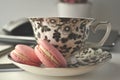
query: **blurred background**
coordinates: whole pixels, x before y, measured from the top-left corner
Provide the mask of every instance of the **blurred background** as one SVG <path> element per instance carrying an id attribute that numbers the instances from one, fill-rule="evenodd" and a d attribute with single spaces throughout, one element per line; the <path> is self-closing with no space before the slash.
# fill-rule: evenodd
<path id="1" fill-rule="evenodd" d="M 0 26 L 2 26 L 9 22 L 9 21 L 17 19 L 24 17 L 31 17 L 36 16 L 34 17 L 39 16 L 39 17 L 46 16 L 58 16 L 57 5 L 59 1 L 60 0 L 0 0 Z M 111 22 L 112 24 L 112 29 L 115 29 L 120 31 L 120 26 L 119 28 L 120 22 L 120 8 L 119 10 L 120 4 L 120 0 L 90 0 L 92 3 L 92 12 L 91 17 L 95 18 L 99 20 L 107 20 Z"/>

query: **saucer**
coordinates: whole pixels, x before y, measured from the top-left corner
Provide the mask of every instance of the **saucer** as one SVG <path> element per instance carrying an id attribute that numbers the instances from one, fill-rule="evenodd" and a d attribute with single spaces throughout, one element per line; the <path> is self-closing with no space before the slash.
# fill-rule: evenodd
<path id="1" fill-rule="evenodd" d="M 14 64 L 20 68 L 31 73 L 37 74 L 37 75 L 52 76 L 72 76 L 84 74 L 95 70 L 96 69 L 107 62 L 111 59 L 111 56 L 107 57 L 109 56 L 104 56 L 104 59 L 101 60 L 102 57 L 101 56 L 99 60 L 97 63 L 93 64 L 94 63 L 90 64 L 89 63 L 84 65 L 80 65 L 76 67 L 77 66 L 73 67 L 75 66 L 73 65 L 77 65 L 75 64 L 72 64 L 72 68 L 70 64 L 70 67 L 64 68 L 52 68 L 38 67 L 29 65 L 16 62 L 13 60 L 12 59 L 9 54 L 8 56 L 9 60 L 11 60 L 13 64 Z M 111 55 L 110 52 L 109 55 Z M 102 52 L 101 54 L 103 54 Z M 105 52 L 104 54 L 106 54 Z M 100 53 L 99 54 L 100 56 Z"/>

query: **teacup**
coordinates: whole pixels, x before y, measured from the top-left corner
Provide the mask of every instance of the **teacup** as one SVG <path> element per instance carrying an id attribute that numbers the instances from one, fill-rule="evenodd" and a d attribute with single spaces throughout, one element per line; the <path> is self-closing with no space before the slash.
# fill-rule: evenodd
<path id="1" fill-rule="evenodd" d="M 108 37 L 110 33 L 111 29 L 111 25 L 110 23 L 106 21 L 104 22 L 100 22 L 94 23 L 96 20 L 93 18 L 74 18 L 58 17 L 49 17 L 45 18 L 28 18 L 30 21 L 32 25 L 35 37 L 37 42 L 39 42 L 39 40 L 44 40 L 44 39 L 46 40 L 53 45 L 61 52 L 63 56 L 67 57 L 74 54 L 74 52 L 83 50 L 84 48 L 93 47 L 98 47 L 103 46 L 104 43 Z M 90 29 L 92 29 L 94 32 L 98 28 L 100 24 L 106 24 L 107 29 L 105 34 L 102 39 L 98 43 L 94 43 L 86 42 L 87 38 L 88 38 Z"/>

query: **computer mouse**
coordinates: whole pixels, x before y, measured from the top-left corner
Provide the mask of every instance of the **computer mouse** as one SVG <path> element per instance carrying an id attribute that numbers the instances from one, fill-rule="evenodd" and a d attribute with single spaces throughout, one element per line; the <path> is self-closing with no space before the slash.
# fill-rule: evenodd
<path id="1" fill-rule="evenodd" d="M 11 21 L 7 24 L 2 27 L 2 29 L 5 33 L 9 35 L 13 35 L 26 36 L 33 36 L 33 30 L 31 24 L 27 18 L 22 18 L 17 20 Z"/>

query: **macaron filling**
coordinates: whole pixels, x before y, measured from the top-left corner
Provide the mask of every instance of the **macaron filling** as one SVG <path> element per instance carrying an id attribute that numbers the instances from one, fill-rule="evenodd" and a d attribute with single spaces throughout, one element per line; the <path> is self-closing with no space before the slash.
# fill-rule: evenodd
<path id="1" fill-rule="evenodd" d="M 51 54 L 48 50 L 44 48 L 40 45 L 39 45 L 38 49 L 42 50 L 45 54 L 45 55 L 51 59 L 55 64 L 59 64 L 57 60 L 56 58 L 55 60 L 55 57 L 51 55 Z"/>
<path id="2" fill-rule="evenodd" d="M 13 50 L 14 54 L 17 56 L 18 56 L 24 60 L 28 60 L 29 62 L 29 59 L 25 57 L 25 56 L 20 53 L 19 53 L 15 50 Z"/>
<path id="3" fill-rule="evenodd" d="M 30 62 L 31 61 L 32 63 L 36 63 L 34 62 L 30 59 L 27 57 L 26 59 L 26 56 L 21 53 L 20 53 L 15 50 L 12 51 L 16 54 L 14 55 L 17 55 L 18 56 L 25 61 L 29 61 Z"/>

